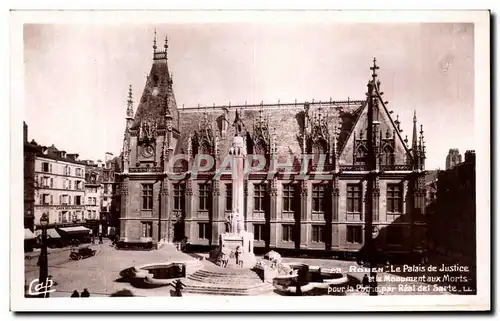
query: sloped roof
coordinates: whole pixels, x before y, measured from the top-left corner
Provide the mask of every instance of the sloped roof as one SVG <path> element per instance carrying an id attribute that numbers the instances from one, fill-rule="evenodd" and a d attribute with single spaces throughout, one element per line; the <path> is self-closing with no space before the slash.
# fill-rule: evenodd
<path id="1" fill-rule="evenodd" d="M 138 106 L 132 124 L 131 128 L 135 129 L 139 127 L 141 123 L 141 120 L 148 119 L 156 121 L 159 127 L 165 126 L 164 119 L 167 107 L 174 120 L 174 124 L 177 122 L 178 116 L 177 108 L 175 98 L 172 87 L 172 80 L 169 74 L 168 65 L 166 61 L 155 61 L 152 65 L 150 73 L 148 77 Z"/>
<path id="2" fill-rule="evenodd" d="M 302 131 L 305 103 L 293 103 L 291 104 L 271 104 L 236 106 L 219 106 L 207 108 L 188 108 L 180 110 L 179 130 L 181 137 L 176 148 L 176 153 L 187 152 L 188 136 L 198 131 L 198 126 L 204 113 L 208 114 L 208 118 L 216 132 L 221 133 L 222 120 L 224 109 L 228 110 L 227 119 L 229 123 L 226 134 L 220 138 L 219 147 L 222 157 L 226 153 L 235 133 L 233 125 L 237 110 L 245 128 L 249 135 L 253 136 L 253 125 L 259 118 L 259 110 L 262 110 L 262 117 L 269 125 L 270 135 L 275 130 L 278 155 L 286 155 L 293 154 L 298 156 L 301 152 L 301 140 L 297 137 Z M 334 101 L 325 103 L 309 103 L 309 115 L 321 113 L 327 118 L 328 130 L 331 136 L 336 126 L 340 128 L 338 148 L 343 147 L 366 101 Z"/>

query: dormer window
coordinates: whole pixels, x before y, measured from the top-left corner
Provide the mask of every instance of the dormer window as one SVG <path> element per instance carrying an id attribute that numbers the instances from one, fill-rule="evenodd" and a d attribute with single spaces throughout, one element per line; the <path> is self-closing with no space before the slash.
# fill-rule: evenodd
<path id="1" fill-rule="evenodd" d="M 327 158 L 326 155 L 327 150 L 326 147 L 326 142 L 323 140 L 321 139 L 319 140 L 313 144 L 312 148 L 313 160 L 313 164 L 316 165 L 318 164 L 320 159 L 321 155 L 324 155 L 323 158 L 326 163 Z"/>
<path id="2" fill-rule="evenodd" d="M 366 164 L 367 158 L 367 154 L 368 152 L 365 146 L 359 146 L 356 152 L 355 159 L 355 164 L 358 165 L 362 165 Z"/>
<path id="3" fill-rule="evenodd" d="M 381 156 L 381 165 L 394 165 L 394 153 L 392 148 L 388 145 L 384 147 Z"/>

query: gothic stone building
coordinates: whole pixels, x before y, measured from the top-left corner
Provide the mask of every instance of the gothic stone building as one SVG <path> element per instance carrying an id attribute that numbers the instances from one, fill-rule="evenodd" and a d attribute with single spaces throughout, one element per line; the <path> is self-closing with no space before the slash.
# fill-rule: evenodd
<path id="1" fill-rule="evenodd" d="M 373 91 L 363 100 L 266 104 L 235 106 L 214 106 L 207 108 L 178 108 L 173 91 L 173 81 L 168 68 L 166 42 L 163 50 L 158 51 L 155 42 L 152 67 L 134 116 L 132 96 L 130 90 L 126 116 L 126 126 L 122 158 L 120 236 L 124 243 L 157 242 L 163 239 L 169 242 L 179 241 L 185 237 L 191 245 L 218 246 L 218 235 L 227 231 L 226 218 L 231 209 L 231 174 L 216 175 L 216 170 L 228 153 L 233 137 L 237 132 L 245 137 L 248 154 L 261 154 L 268 160 L 266 168 L 259 172 L 251 173 L 245 181 L 245 221 L 247 230 L 254 233 L 255 247 L 300 250 L 319 250 L 353 252 L 360 250 L 365 243 L 367 235 L 372 235 L 377 245 L 391 251 L 411 251 L 425 246 L 425 224 L 423 219 L 425 200 L 424 170 L 425 150 L 422 131 L 417 135 L 416 117 L 414 117 L 412 144 L 408 147 L 408 139 L 403 137 L 399 121 L 393 119 L 380 90 L 380 82 L 377 77 L 375 59 L 370 81 Z M 182 180 L 172 178 L 190 170 L 198 154 L 211 154 L 216 160 L 212 171 L 184 175 Z M 369 99 L 373 99 L 373 148 L 377 156 L 372 172 L 368 170 L 368 120 L 367 115 Z M 369 189 L 373 195 L 373 221 L 371 234 L 365 231 L 367 216 L 366 200 Z M 302 179 L 300 160 L 307 154 L 312 158 L 307 168 L 308 179 Z M 169 160 L 181 154 L 187 155 L 188 161 L 179 160 L 169 168 Z M 375 173 L 375 188 L 366 189 L 369 173 Z M 291 159 L 293 164 L 289 169 L 278 168 Z M 321 173 L 331 177 L 317 177 L 322 167 Z M 324 166 L 318 166 L 323 160 Z"/>

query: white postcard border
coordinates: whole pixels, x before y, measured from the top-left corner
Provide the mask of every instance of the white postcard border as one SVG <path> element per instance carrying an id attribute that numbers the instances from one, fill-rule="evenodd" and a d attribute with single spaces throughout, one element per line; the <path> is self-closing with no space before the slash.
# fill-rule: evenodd
<path id="1" fill-rule="evenodd" d="M 300 311 L 350 311 L 373 310 L 439 310 L 456 309 L 467 310 L 488 309 L 490 305 L 490 140 L 490 76 L 489 11 L 400 11 L 396 14 L 392 11 L 228 11 L 182 11 L 178 12 L 154 11 L 83 11 L 63 12 L 19 11 L 11 13 L 11 109 L 11 168 L 10 187 L 11 211 L 10 215 L 11 247 L 11 309 L 15 311 Z M 22 24 L 27 22 L 34 23 L 96 23 L 119 24 L 131 22 L 135 24 L 209 22 L 233 23 L 242 21 L 263 23 L 310 22 L 326 21 L 350 23 L 373 22 L 383 23 L 432 22 L 473 22 L 475 34 L 475 124 L 477 192 L 477 252 L 478 294 L 474 296 L 387 296 L 370 297 L 366 296 L 344 297 L 274 297 L 270 299 L 263 296 L 243 297 L 199 297 L 189 296 L 181 298 L 159 297 L 142 297 L 108 299 L 98 298 L 89 298 L 84 301 L 65 298 L 46 300 L 24 298 L 23 288 L 24 274 L 22 221 L 23 205 L 22 168 L 23 160 L 21 123 L 24 113 L 24 82 Z"/>

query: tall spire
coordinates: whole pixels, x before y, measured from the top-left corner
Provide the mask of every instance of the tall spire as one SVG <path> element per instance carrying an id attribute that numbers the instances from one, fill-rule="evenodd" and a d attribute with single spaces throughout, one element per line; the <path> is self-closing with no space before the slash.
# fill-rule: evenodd
<path id="1" fill-rule="evenodd" d="M 417 143 L 418 139 L 417 132 L 417 122 L 416 111 L 414 111 L 413 124 L 413 132 L 412 143 L 412 147 L 414 154 L 417 150 Z"/>
<path id="2" fill-rule="evenodd" d="M 133 118 L 133 100 L 132 91 L 132 87 L 133 86 L 129 85 L 128 95 L 127 104 L 127 109 L 126 114 L 127 118 Z"/>

